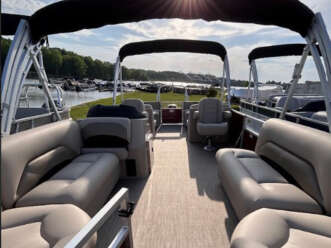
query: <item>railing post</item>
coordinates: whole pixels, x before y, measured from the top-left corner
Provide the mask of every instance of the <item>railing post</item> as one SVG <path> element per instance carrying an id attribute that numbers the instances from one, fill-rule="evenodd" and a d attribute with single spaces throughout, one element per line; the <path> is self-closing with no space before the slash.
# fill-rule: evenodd
<path id="1" fill-rule="evenodd" d="M 303 70 L 305 63 L 309 54 L 309 48 L 306 46 L 304 49 L 300 62 L 300 63 L 295 65 L 294 70 L 292 77 L 291 83 L 292 83 L 289 90 L 288 95 L 284 104 L 283 109 L 280 115 L 280 119 L 284 119 L 285 117 L 285 115 L 288 109 L 288 106 L 294 94 L 294 90 L 295 90 L 297 84 L 301 77 L 301 74 Z"/>

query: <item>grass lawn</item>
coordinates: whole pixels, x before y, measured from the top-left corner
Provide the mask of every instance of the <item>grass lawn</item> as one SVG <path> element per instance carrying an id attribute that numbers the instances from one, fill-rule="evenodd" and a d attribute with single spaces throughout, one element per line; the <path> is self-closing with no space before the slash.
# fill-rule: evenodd
<path id="1" fill-rule="evenodd" d="M 90 107 L 91 107 L 98 104 L 107 105 L 112 105 L 112 98 L 104 98 L 106 99 L 102 99 L 90 102 L 75 106 L 72 107 L 70 112 L 70 116 L 74 119 L 78 119 L 85 118 Z M 144 101 L 156 101 L 156 93 L 152 93 L 137 91 L 134 92 L 124 93 L 124 99 L 131 98 L 138 98 Z M 179 94 L 170 92 L 168 93 L 162 93 L 161 96 L 161 102 L 174 102 L 178 101 L 177 105 L 181 108 L 181 102 L 185 101 L 184 100 L 184 94 Z M 201 98 L 205 97 L 205 95 L 191 95 L 189 98 L 190 101 L 200 101 Z M 120 104 L 121 100 L 121 96 L 118 96 L 116 100 L 116 104 Z M 167 105 L 169 103 L 162 103 L 163 107 Z"/>

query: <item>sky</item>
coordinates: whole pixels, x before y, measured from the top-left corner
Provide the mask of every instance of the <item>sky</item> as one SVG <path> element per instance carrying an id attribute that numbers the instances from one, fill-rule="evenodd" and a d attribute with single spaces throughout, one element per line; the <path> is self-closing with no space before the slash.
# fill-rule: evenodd
<path id="1" fill-rule="evenodd" d="M 115 62 L 120 47 L 129 42 L 141 41 L 155 39 L 175 38 L 208 40 L 220 42 L 226 47 L 229 58 L 231 78 L 246 80 L 248 79 L 249 66 L 247 57 L 250 51 L 256 47 L 288 43 L 301 43 L 305 41 L 298 33 L 279 27 L 223 22 L 219 21 L 213 22 L 207 22 L 200 20 L 188 20 L 173 19 L 169 20 L 154 20 L 102 27 L 97 29 L 83 30 L 73 33 L 58 34 L 49 36 L 50 46 L 62 48 L 87 56 L 104 61 Z M 159 71 L 166 70 L 171 70 L 188 73 L 188 72 L 210 74 L 221 76 L 223 66 L 218 57 L 211 55 L 206 55 L 182 53 L 167 53 L 163 54 L 140 55 L 126 58 L 123 64 L 129 68 L 150 69 Z M 263 82 L 270 80 L 289 82 L 293 72 L 294 64 L 300 61 L 300 57 L 287 57 L 283 58 L 262 59 L 257 61 L 259 80 Z M 2 0 L 1 12 L 30 15 L 40 8 L 56 1 L 52 0 Z M 321 12 L 328 30 L 329 35 L 331 35 L 331 7 L 330 0 L 300 0 L 315 12 Z M 302 82 L 306 80 L 319 80 L 312 59 L 308 59 L 303 73 Z"/>

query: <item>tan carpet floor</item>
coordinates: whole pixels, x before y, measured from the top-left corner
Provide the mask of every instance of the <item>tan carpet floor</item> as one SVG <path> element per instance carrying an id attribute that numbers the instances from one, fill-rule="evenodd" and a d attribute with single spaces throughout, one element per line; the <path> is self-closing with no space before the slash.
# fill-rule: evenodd
<path id="1" fill-rule="evenodd" d="M 132 198 L 138 202 L 132 218 L 133 240 L 135 248 L 162 247 L 228 247 L 231 234 L 236 223 L 236 220 L 223 192 L 217 174 L 215 153 L 205 152 L 200 144 L 191 144 L 186 141 L 185 134 L 181 133 L 181 126 L 168 126 L 162 127 L 154 142 L 154 164 L 150 177 L 146 180 L 138 180 L 138 183 L 131 181 L 128 186 L 131 192 Z"/>

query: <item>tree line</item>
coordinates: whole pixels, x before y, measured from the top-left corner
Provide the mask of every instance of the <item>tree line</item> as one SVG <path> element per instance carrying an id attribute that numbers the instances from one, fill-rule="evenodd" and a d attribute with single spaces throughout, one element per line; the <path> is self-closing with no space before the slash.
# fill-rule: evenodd
<path id="1" fill-rule="evenodd" d="M 49 77 L 62 77 L 80 79 L 84 78 L 108 80 L 113 80 L 114 68 L 114 64 L 89 57 L 91 56 L 82 56 L 70 51 L 58 48 L 46 48 L 45 46 L 42 50 L 44 65 L 46 72 Z M 159 71 L 136 69 L 130 69 L 122 66 L 122 75 L 124 80 L 130 80 L 145 81 L 149 80 L 154 81 L 193 81 L 184 73 L 169 71 Z M 3 66 L 12 40 L 1 38 L 1 65 Z M 29 77 L 36 76 L 33 66 L 29 72 Z"/>

